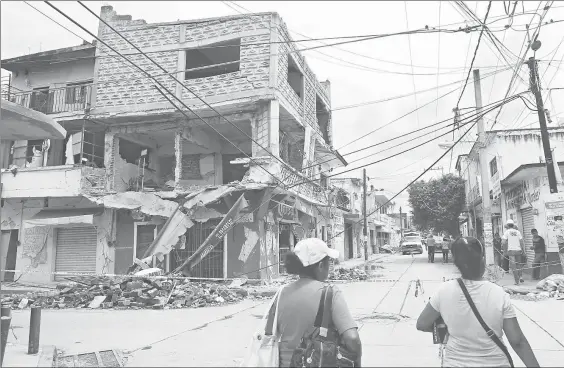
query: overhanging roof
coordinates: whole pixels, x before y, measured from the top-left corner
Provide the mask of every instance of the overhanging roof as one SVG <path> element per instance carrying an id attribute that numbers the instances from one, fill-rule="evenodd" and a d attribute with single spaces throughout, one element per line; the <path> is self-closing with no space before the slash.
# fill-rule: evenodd
<path id="1" fill-rule="evenodd" d="M 20 140 L 43 139 L 64 139 L 66 136 L 66 131 L 63 127 L 48 116 L 40 112 L 30 109 L 9 101 L 2 99 L 1 104 L 0 127 L 0 138 L 7 140 Z"/>
<path id="2" fill-rule="evenodd" d="M 521 165 L 517 168 L 504 179 L 501 181 L 501 185 L 509 185 L 519 183 L 525 180 L 532 178 L 545 176 L 546 172 L 546 163 L 533 163 Z M 561 171 L 564 170 L 564 162 L 558 162 L 558 165 Z"/>
<path id="3" fill-rule="evenodd" d="M 42 62 L 64 61 L 73 58 L 94 58 L 95 54 L 96 46 L 91 44 L 85 44 L 76 46 L 46 51 L 2 60 L 1 63 L 2 69 L 13 71 L 20 70 L 23 68 L 30 67 Z"/>

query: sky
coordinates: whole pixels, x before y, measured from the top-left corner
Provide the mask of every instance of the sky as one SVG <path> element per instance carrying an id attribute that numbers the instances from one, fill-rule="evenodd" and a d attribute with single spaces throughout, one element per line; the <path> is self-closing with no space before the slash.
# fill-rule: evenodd
<path id="1" fill-rule="evenodd" d="M 351 164 L 343 170 L 354 169 L 343 176 L 362 177 L 360 166 L 366 165 L 367 175 L 376 186 L 394 195 L 434 163 L 446 151 L 438 146 L 438 142 L 453 141 L 453 136 L 448 126 L 436 133 L 428 133 L 452 122 L 457 101 L 462 114 L 470 114 L 475 105 L 472 75 L 462 93 L 479 37 L 479 32 L 469 32 L 398 35 L 305 51 L 306 60 L 320 81 L 331 80 L 334 146 Z M 466 24 L 475 25 L 455 2 L 421 1 L 366 2 L 344 1 L 313 2 L 225 1 L 142 1 L 85 1 L 88 7 L 99 14 L 101 5 L 112 5 L 119 14 L 129 14 L 135 19 L 145 19 L 148 23 L 224 16 L 252 12 L 276 11 L 280 14 L 295 39 L 387 34 L 429 28 L 457 30 Z M 502 1 L 493 1 L 486 21 L 493 34 L 503 43 L 506 61 L 484 33 L 472 69 L 480 69 L 483 106 L 505 99 L 513 71 L 509 65 L 518 70 L 520 75 L 509 95 L 528 90 L 528 67 L 517 62 L 533 56 L 533 51 L 525 52 L 528 45 L 526 25 L 530 25 L 530 35 L 535 31 L 547 2 L 527 1 L 518 3 L 511 28 L 504 28 L 510 23 Z M 82 40 L 22 2 L 2 2 L 1 6 L 1 59 L 80 44 Z M 535 55 L 539 62 L 542 88 L 564 88 L 564 2 L 555 2 L 544 17 L 539 36 L 542 45 Z M 518 100 L 504 105 L 493 129 L 527 128 L 538 127 L 538 119 L 535 113 L 526 109 L 522 101 Z M 461 143 L 421 178 L 425 180 L 454 171 L 457 156 L 468 151 L 477 136 L 475 128 L 462 138 Z M 97 32 L 97 19 L 75 2 L 55 2 L 55 5 L 93 32 Z M 563 90 L 544 91 L 545 107 L 549 110 L 555 125 L 558 118 L 564 118 L 564 106 L 555 102 L 564 100 Z M 91 37 L 42 2 L 32 1 L 32 5 L 90 42 Z M 448 119 L 442 125 L 353 154 L 348 153 Z M 483 21 L 486 14 L 488 1 L 466 1 L 466 5 Z M 438 139 L 393 158 L 373 163 L 422 143 L 434 137 Z M 396 198 L 397 207 L 408 208 L 406 191 Z M 497 111 L 486 114 L 484 124 L 489 131 Z M 318 46 L 319 41 L 300 42 L 300 48 Z M 454 133 L 458 140 L 466 128 Z M 427 132 L 427 136 L 406 142 Z"/>

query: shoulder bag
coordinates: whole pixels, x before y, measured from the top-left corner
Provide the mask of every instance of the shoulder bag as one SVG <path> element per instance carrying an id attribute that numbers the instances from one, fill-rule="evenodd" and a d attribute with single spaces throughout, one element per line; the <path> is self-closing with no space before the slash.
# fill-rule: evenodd
<path id="1" fill-rule="evenodd" d="M 268 309 L 261 322 L 259 331 L 253 335 L 248 354 L 241 367 L 279 367 L 280 360 L 279 353 L 279 337 L 277 333 L 278 306 L 281 292 L 284 287 L 282 287 L 277 292 L 273 298 Z"/>
<path id="2" fill-rule="evenodd" d="M 513 361 L 511 356 L 505 345 L 501 340 L 495 333 L 485 322 L 478 311 L 462 279 L 458 278 L 457 280 L 471 308 L 474 314 L 483 328 L 486 332 L 486 333 L 493 341 L 503 352 L 506 356 L 512 368 L 514 367 Z"/>
<path id="3" fill-rule="evenodd" d="M 323 290 L 318 310 L 313 328 L 306 332 L 302 338 L 300 344 L 293 352 L 290 367 L 354 367 L 357 357 L 355 353 L 350 352 L 342 345 L 338 331 L 334 327 L 332 321 L 332 310 L 333 290 L 332 286 L 327 286 Z"/>

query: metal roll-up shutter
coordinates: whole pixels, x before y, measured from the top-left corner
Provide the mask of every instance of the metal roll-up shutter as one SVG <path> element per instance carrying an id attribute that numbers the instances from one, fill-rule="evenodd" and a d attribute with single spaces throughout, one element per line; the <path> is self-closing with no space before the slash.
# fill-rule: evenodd
<path id="1" fill-rule="evenodd" d="M 531 248 L 533 244 L 531 231 L 534 227 L 534 216 L 532 208 L 528 208 L 520 211 L 521 215 L 522 223 L 522 229 L 520 229 L 524 240 L 527 257 L 527 267 L 531 267 L 534 259 L 534 252 Z"/>
<path id="2" fill-rule="evenodd" d="M 87 273 L 96 273 L 96 267 L 97 232 L 95 227 L 74 227 L 72 228 L 61 228 L 56 230 L 56 257 L 55 266 L 56 272 Z M 57 275 L 54 280 L 63 280 L 64 275 Z"/>

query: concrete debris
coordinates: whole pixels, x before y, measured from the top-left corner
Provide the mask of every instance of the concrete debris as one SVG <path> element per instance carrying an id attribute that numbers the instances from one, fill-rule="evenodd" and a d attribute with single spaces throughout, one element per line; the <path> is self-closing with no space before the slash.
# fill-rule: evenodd
<path id="1" fill-rule="evenodd" d="M 539 282 L 536 286 L 537 289 L 547 291 L 557 291 L 564 294 L 564 274 L 552 274 Z"/>
<path id="2" fill-rule="evenodd" d="M 331 272 L 329 276 L 329 280 L 341 280 L 360 281 L 364 281 L 368 279 L 368 274 L 363 269 L 357 268 L 352 268 L 348 269 L 344 268 L 338 268 Z"/>
<path id="3" fill-rule="evenodd" d="M 235 303 L 247 297 L 260 298 L 273 295 L 275 291 L 260 289 L 250 290 L 239 287 L 230 288 L 226 285 L 215 282 L 192 282 L 188 280 L 175 280 L 166 277 L 156 278 L 136 278 L 128 276 L 119 277 L 97 276 L 68 278 L 72 282 L 65 282 L 57 285 L 57 289 L 46 292 L 31 292 L 27 294 L 21 294 L 3 295 L 2 304 L 11 304 L 13 308 L 18 308 L 22 309 L 28 306 L 40 306 L 45 309 L 54 308 L 62 309 L 67 308 L 141 309 L 149 308 L 154 309 L 192 308 Z"/>

